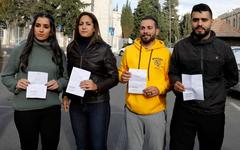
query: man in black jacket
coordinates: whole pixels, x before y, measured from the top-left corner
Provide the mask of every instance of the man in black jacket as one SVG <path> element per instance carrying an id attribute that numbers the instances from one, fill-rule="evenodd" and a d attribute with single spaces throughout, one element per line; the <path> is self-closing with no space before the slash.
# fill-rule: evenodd
<path id="1" fill-rule="evenodd" d="M 175 45 L 171 60 L 169 73 L 171 82 L 176 98 L 170 129 L 170 150 L 192 150 L 194 146 L 195 137 L 198 136 L 200 150 L 220 150 L 222 145 L 224 134 L 225 116 L 224 112 L 226 97 L 226 90 L 232 86 L 238 83 L 238 70 L 235 58 L 231 49 L 229 46 L 219 39 L 217 39 L 215 33 L 211 29 L 213 21 L 212 16 L 212 12 L 208 5 L 204 4 L 198 4 L 193 7 L 191 14 L 191 22 L 193 31 L 190 36 L 182 40 Z M 183 93 L 186 87 L 182 82 L 182 74 L 193 75 L 200 75 L 202 78 L 204 100 L 196 99 L 184 100 Z"/>

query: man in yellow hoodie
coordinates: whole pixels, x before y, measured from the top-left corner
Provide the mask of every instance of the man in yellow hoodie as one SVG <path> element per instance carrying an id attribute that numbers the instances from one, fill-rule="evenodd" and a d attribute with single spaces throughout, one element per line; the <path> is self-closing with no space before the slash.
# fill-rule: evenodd
<path id="1" fill-rule="evenodd" d="M 164 45 L 163 41 L 157 40 L 156 37 L 159 33 L 158 25 L 156 19 L 151 16 L 146 16 L 141 20 L 140 27 L 140 38 L 137 38 L 132 45 L 126 47 L 119 69 L 119 79 L 121 83 L 128 83 L 128 88 L 129 88 L 129 80 L 133 80 L 133 76 L 139 76 L 140 72 L 133 74 L 132 69 L 143 70 L 146 72 L 146 77 L 142 83 L 146 82 L 145 88 L 139 93 L 130 92 L 128 89 L 126 93 L 126 99 L 125 120 L 127 132 L 127 137 L 128 142 L 127 146 L 127 150 L 142 150 L 143 147 L 149 150 L 162 150 L 164 146 L 166 116 L 165 112 L 166 106 L 166 94 L 169 88 L 169 81 L 168 74 L 170 55 L 170 51 Z M 139 89 L 142 85 L 136 87 L 139 91 Z"/>

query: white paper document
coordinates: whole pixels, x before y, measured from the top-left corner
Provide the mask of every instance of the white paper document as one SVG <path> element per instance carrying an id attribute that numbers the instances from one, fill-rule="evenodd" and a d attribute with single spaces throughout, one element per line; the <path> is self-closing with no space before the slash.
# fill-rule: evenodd
<path id="1" fill-rule="evenodd" d="M 47 85 L 46 85 L 48 81 L 48 73 L 42 72 L 29 71 L 28 74 L 28 80 L 30 83 L 27 88 L 26 93 L 26 97 L 29 98 L 39 98 L 44 99 L 46 98 L 47 90 Z"/>
<path id="2" fill-rule="evenodd" d="M 84 70 L 79 68 L 73 67 L 70 77 L 66 91 L 68 93 L 69 93 L 83 97 L 85 93 L 85 90 L 81 89 L 80 86 L 80 82 L 84 80 L 89 80 L 91 72 Z"/>
<path id="3" fill-rule="evenodd" d="M 128 93 L 139 94 L 143 94 L 143 90 L 146 88 L 146 84 L 147 70 L 139 69 L 129 69 L 130 74 L 131 72 L 131 77 L 128 83 Z"/>
<path id="4" fill-rule="evenodd" d="M 184 101 L 191 100 L 204 100 L 203 83 L 202 75 L 201 74 L 193 75 L 182 74 L 182 84 L 184 85 L 185 89 L 185 91 L 183 93 L 183 97 Z"/>

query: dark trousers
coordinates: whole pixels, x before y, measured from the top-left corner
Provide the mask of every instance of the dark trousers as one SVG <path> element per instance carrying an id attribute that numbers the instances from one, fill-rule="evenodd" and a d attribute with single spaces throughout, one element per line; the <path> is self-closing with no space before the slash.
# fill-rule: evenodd
<path id="1" fill-rule="evenodd" d="M 77 150 L 107 150 L 107 141 L 108 129 L 110 117 L 110 105 L 108 101 L 106 102 L 97 103 L 85 104 L 76 103 L 72 102 L 70 105 L 70 117 L 74 135 L 76 140 Z"/>
<path id="2" fill-rule="evenodd" d="M 15 124 L 19 134 L 20 139 L 21 147 L 22 150 L 38 150 L 39 133 L 41 137 L 42 149 L 43 150 L 57 150 L 58 145 L 59 141 L 60 131 L 61 109 L 61 106 L 55 106 L 47 108 L 37 110 L 23 111 L 15 111 L 14 114 L 14 118 Z"/>
<path id="3" fill-rule="evenodd" d="M 193 113 L 189 111 L 187 111 L 182 108 L 183 109 L 174 110 L 170 127 L 170 150 L 193 150 L 196 134 L 198 138 L 200 150 L 220 150 L 223 142 L 224 135 L 225 115 L 224 113 L 213 115 L 204 115 Z"/>

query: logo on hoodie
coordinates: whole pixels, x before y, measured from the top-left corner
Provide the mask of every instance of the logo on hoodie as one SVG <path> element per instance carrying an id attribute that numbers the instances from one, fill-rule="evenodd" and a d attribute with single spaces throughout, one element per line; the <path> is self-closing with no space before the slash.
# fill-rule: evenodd
<path id="1" fill-rule="evenodd" d="M 162 59 L 160 58 L 152 58 L 153 62 L 155 66 L 155 67 L 160 68 Z"/>

